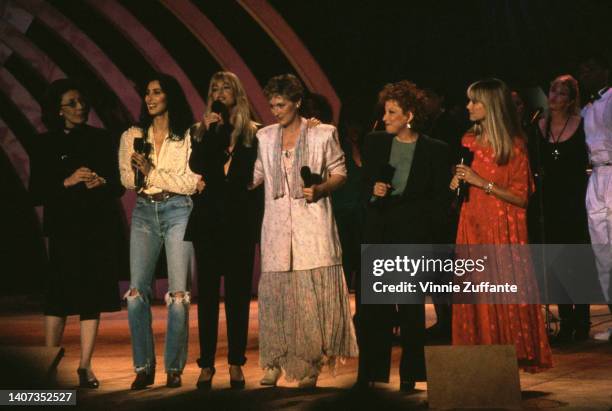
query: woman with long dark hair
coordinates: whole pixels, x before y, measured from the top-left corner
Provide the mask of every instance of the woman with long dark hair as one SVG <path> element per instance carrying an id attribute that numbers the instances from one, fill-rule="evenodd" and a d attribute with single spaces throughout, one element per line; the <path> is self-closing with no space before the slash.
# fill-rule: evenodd
<path id="1" fill-rule="evenodd" d="M 71 80 L 62 79 L 52 82 L 46 94 L 43 106 L 43 119 L 48 131 L 36 139 L 31 157 L 30 191 L 35 204 L 44 206 L 43 221 L 43 232 L 49 239 L 49 269 L 46 287 L 45 318 L 45 338 L 47 346 L 60 346 L 67 315 L 80 315 L 81 339 L 81 353 L 78 374 L 80 387 L 96 388 L 100 385 L 91 368 L 91 361 L 101 313 L 120 310 L 118 276 L 127 266 L 123 229 L 121 205 L 118 200 L 124 192 L 119 179 L 115 142 L 106 130 L 86 125 L 90 107 L 79 86 Z"/>
<path id="2" fill-rule="evenodd" d="M 528 243 L 526 216 L 528 198 L 533 186 L 531 178 L 526 144 L 509 88 L 499 79 L 488 79 L 473 83 L 467 90 L 469 116 L 474 125 L 463 137 L 461 144 L 475 154 L 471 166 L 463 164 L 458 165 L 449 187 L 454 191 L 462 180 L 468 184 L 469 201 L 465 201 L 461 209 L 456 242 L 460 250 L 466 250 L 472 245 L 494 245 L 499 252 L 509 245 L 524 245 Z M 514 344 L 520 368 L 533 372 L 552 367 L 552 356 L 546 333 L 541 306 L 534 304 L 453 304 L 453 345 Z M 493 256 L 496 260 L 487 264 L 486 279 L 492 283 L 499 281 L 503 283 L 502 276 L 518 285 L 522 294 L 537 295 L 537 286 L 527 254 L 510 255 L 503 252 Z"/>
<path id="3" fill-rule="evenodd" d="M 194 195 L 194 203 L 185 238 L 194 242 L 198 276 L 198 316 L 200 351 L 198 362 L 201 372 L 196 386 L 201 389 L 210 389 L 215 369 L 215 359 L 218 331 L 220 280 L 224 276 L 224 295 L 228 340 L 228 359 L 231 388 L 243 388 L 246 382 L 241 368 L 246 362 L 245 352 L 247 341 L 250 299 L 255 246 L 262 203 L 261 190 L 252 191 L 247 188 L 251 182 L 255 160 L 257 155 L 256 124 L 252 119 L 249 105 L 245 91 L 238 77 L 230 72 L 217 72 L 211 77 L 208 93 L 208 106 L 202 122 L 192 129 L 192 151 L 189 162 L 190 168 L 202 176 L 199 188 L 200 194 Z"/>
<path id="4" fill-rule="evenodd" d="M 145 82 L 140 122 L 139 126 L 132 127 L 123 133 L 119 153 L 119 164 L 122 182 L 125 187 L 136 191 L 138 196 L 132 217 L 130 241 L 130 288 L 126 294 L 136 376 L 131 389 L 142 389 L 154 383 L 155 371 L 155 358 L 151 311 L 152 285 L 156 265 L 162 245 L 165 249 L 168 268 L 168 291 L 164 297 L 168 308 L 168 321 L 164 356 L 168 387 L 180 387 L 181 375 L 187 358 L 188 318 L 190 299 L 189 285 L 190 264 L 193 253 L 192 243 L 184 240 L 185 231 L 192 206 L 190 195 L 195 192 L 199 177 L 190 170 L 188 162 L 191 151 L 191 145 L 187 130 L 193 122 L 191 111 L 177 81 L 172 76 L 157 73 Z"/>

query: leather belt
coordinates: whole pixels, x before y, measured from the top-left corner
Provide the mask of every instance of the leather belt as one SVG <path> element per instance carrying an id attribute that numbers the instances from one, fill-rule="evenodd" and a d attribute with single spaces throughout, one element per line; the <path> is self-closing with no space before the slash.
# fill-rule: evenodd
<path id="1" fill-rule="evenodd" d="M 162 202 L 167 200 L 170 198 L 180 195 L 180 194 L 170 192 L 166 191 L 161 191 L 163 192 L 152 194 L 147 194 L 143 192 L 139 193 L 138 192 L 138 197 L 144 198 L 145 199 L 151 202 Z"/>
<path id="2" fill-rule="evenodd" d="M 611 161 L 607 161 L 607 162 L 597 164 L 593 164 L 592 167 L 594 168 L 603 167 L 612 166 L 612 162 Z"/>

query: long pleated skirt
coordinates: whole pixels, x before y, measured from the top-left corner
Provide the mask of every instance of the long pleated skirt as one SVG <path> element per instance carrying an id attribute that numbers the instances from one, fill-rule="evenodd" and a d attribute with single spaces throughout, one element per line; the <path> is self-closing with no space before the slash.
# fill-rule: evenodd
<path id="1" fill-rule="evenodd" d="M 358 356 L 358 351 L 349 303 L 348 292 L 341 264 L 309 270 L 282 272 L 263 272 L 259 284 L 259 340 L 260 364 L 262 368 L 281 367 L 288 381 L 299 380 L 305 377 L 318 375 L 324 366 L 329 366 L 333 374 L 339 360 Z"/>

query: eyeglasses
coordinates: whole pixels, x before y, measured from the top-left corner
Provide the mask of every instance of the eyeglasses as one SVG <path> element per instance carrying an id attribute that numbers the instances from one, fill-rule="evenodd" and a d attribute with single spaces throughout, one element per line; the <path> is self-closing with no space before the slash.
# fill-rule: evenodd
<path id="1" fill-rule="evenodd" d="M 88 107 L 88 103 L 85 101 L 81 99 L 72 99 L 66 103 L 59 106 L 64 107 L 76 108 L 79 103 L 82 107 Z"/>

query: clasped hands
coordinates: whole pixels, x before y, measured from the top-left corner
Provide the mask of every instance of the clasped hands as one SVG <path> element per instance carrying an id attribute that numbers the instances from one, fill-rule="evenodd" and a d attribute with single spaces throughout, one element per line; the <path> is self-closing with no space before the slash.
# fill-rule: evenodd
<path id="1" fill-rule="evenodd" d="M 76 170 L 68 177 L 64 181 L 64 185 L 66 188 L 71 187 L 82 182 L 85 183 L 86 189 L 93 189 L 106 184 L 106 180 L 90 169 L 86 167 L 81 167 Z"/>

